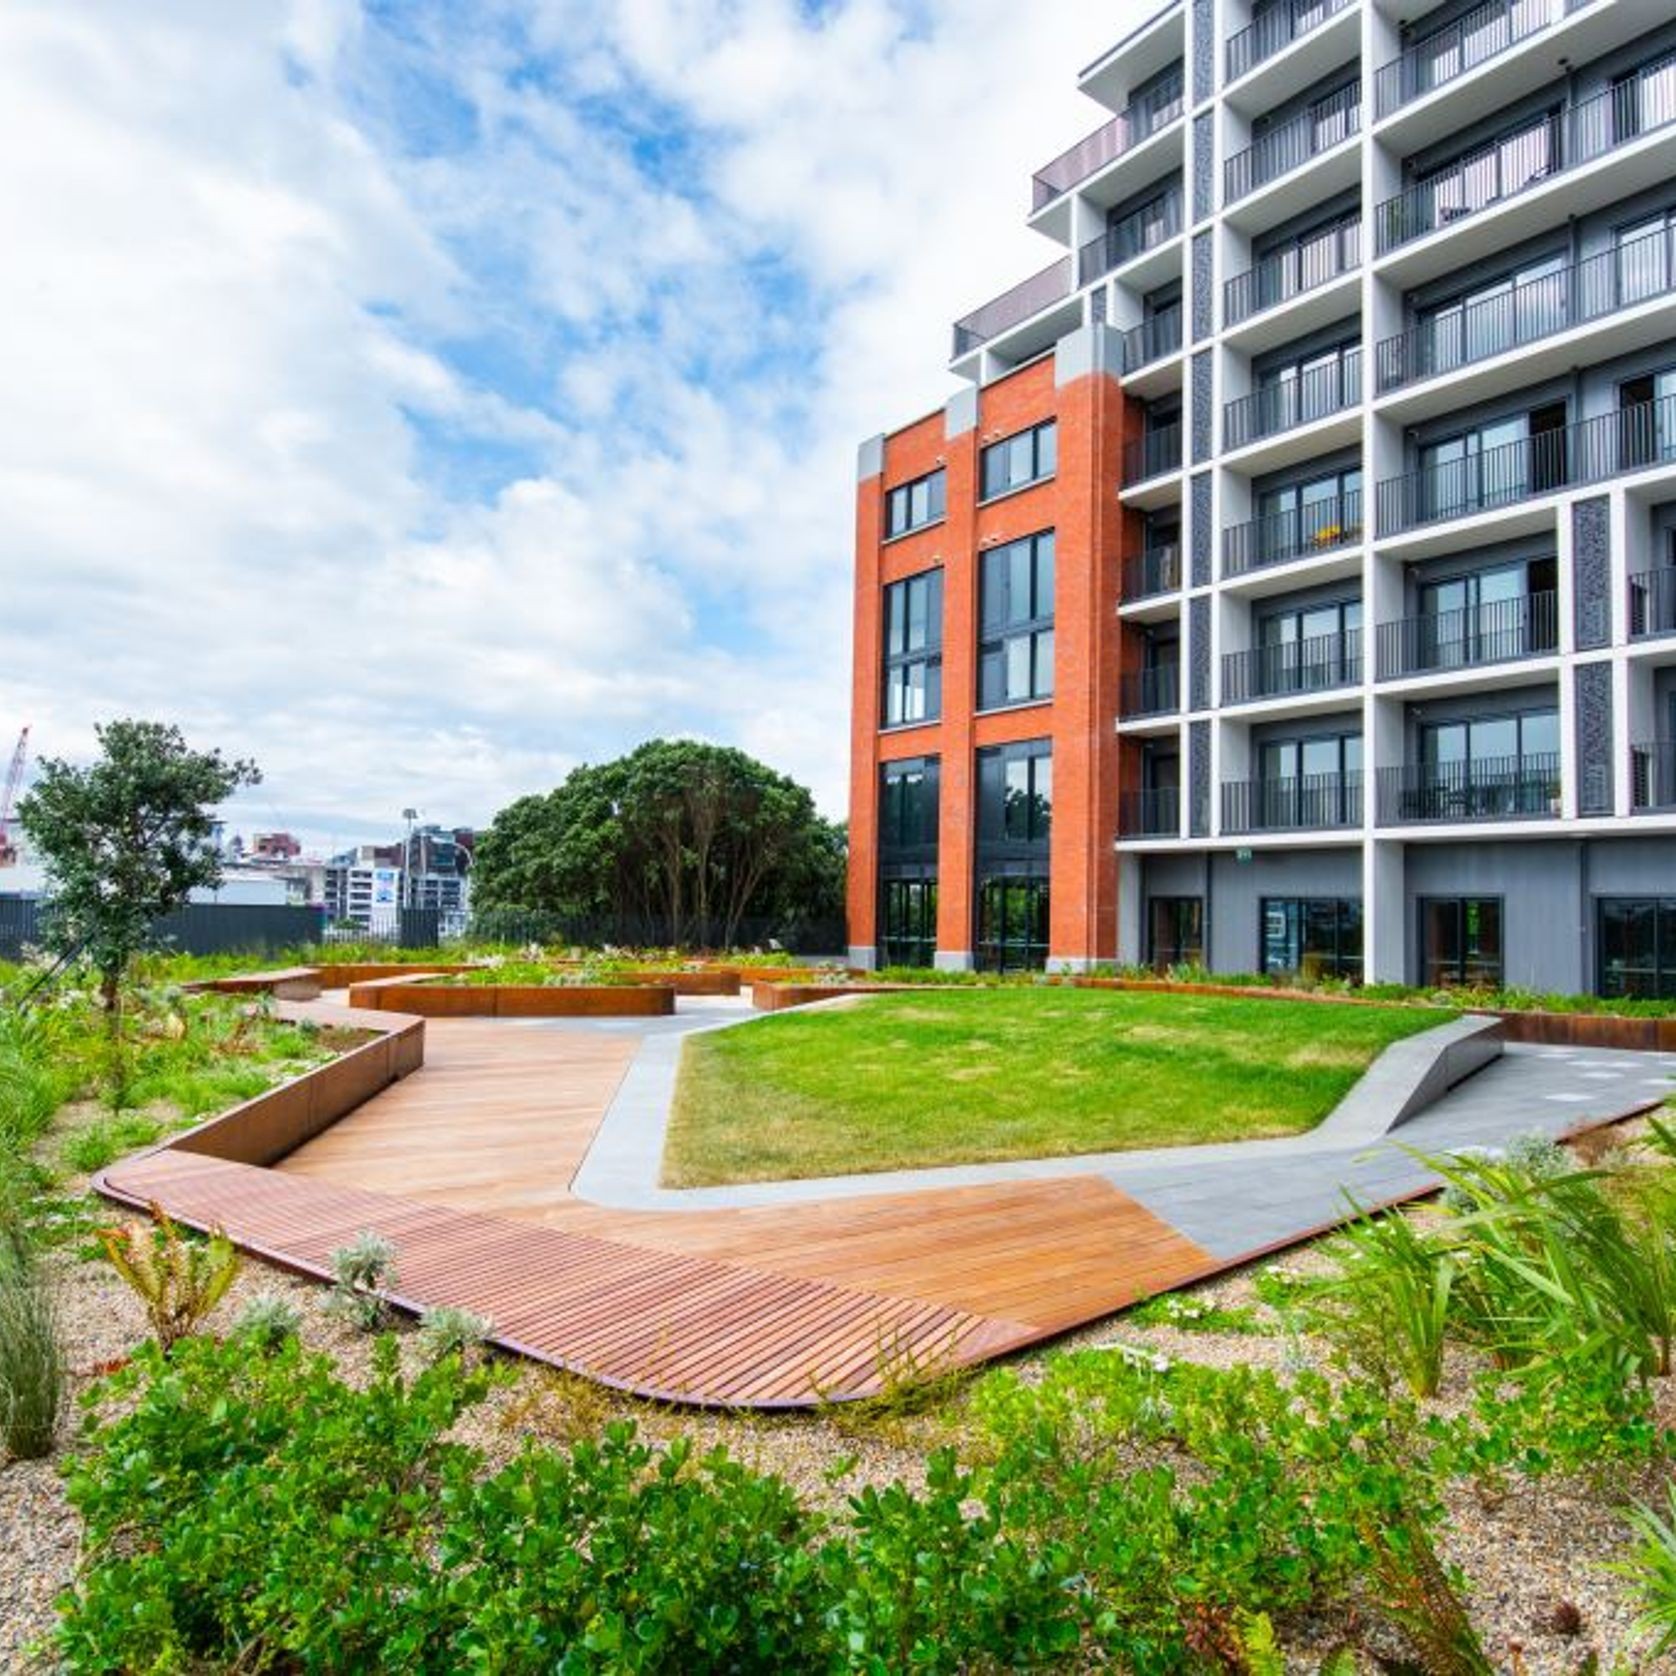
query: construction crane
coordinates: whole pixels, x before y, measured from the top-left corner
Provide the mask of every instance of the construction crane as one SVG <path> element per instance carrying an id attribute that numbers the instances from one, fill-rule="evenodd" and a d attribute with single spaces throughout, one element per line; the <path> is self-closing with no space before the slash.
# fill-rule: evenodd
<path id="1" fill-rule="evenodd" d="M 20 732 L 4 784 L 0 789 L 0 868 L 15 865 L 18 859 L 18 848 L 11 835 L 11 821 L 25 766 L 30 728 L 26 724 Z"/>

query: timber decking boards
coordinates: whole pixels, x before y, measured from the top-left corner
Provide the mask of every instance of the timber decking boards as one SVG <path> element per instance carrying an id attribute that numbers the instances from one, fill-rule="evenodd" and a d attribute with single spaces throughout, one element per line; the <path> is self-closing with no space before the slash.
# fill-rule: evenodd
<path id="1" fill-rule="evenodd" d="M 490 1316 L 502 1341 L 529 1354 L 646 1394 L 755 1406 L 812 1403 L 825 1394 L 863 1395 L 877 1386 L 881 1348 L 972 1363 L 1075 1326 L 1220 1266 L 1203 1250 L 1106 1182 L 1086 1176 L 734 1210 L 634 1212 L 606 1210 L 572 1198 L 569 1184 L 639 1042 L 635 1034 L 533 1028 L 500 1022 L 429 1020 L 425 1067 L 390 1087 L 269 1170 L 166 1149 L 111 1167 L 104 1180 L 112 1193 L 142 1204 L 154 1200 L 189 1223 L 218 1226 L 255 1251 L 319 1274 L 333 1249 L 371 1227 L 398 1245 L 397 1293 L 412 1305 L 459 1304 Z"/>

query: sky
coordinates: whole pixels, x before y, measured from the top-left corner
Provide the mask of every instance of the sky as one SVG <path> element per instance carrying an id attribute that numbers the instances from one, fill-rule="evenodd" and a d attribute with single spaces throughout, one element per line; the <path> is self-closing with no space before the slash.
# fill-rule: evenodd
<path id="1" fill-rule="evenodd" d="M 37 754 L 87 758 L 96 722 L 124 715 L 179 722 L 191 742 L 257 760 L 265 781 L 227 811 L 238 830 L 289 829 L 320 848 L 395 835 L 405 806 L 445 825 L 483 825 L 510 800 L 660 734 L 733 743 L 804 782 L 835 817 L 846 800 L 855 445 L 945 401 L 950 322 L 1058 254 L 1024 226 L 1030 173 L 1103 120 L 1074 90 L 1076 72 L 1154 9 L 1152 0 L 172 0 L 5 0 L 0 23 L 0 762 L 26 722 Z"/>

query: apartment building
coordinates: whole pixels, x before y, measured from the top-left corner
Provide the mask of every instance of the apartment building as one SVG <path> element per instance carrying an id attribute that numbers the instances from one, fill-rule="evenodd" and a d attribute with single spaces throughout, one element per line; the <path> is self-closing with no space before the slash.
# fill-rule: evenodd
<path id="1" fill-rule="evenodd" d="M 1428 983 L 1487 981 L 1554 990 L 1676 995 L 1676 18 L 1661 0 L 1499 0 L 1420 12 L 1382 0 L 1178 0 L 1084 69 L 1077 85 L 1111 117 L 1032 178 L 1030 224 L 1063 250 L 1048 267 L 956 323 L 952 367 L 967 383 L 943 412 L 862 445 L 859 472 L 850 911 L 855 960 L 1073 969 L 1108 960 Z"/>

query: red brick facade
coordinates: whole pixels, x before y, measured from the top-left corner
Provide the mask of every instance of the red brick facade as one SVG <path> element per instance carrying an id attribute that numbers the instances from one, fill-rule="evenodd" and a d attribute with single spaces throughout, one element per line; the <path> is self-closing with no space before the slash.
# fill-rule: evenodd
<path id="1" fill-rule="evenodd" d="M 1118 873 L 1114 848 L 1121 769 L 1115 728 L 1121 640 L 1116 612 L 1126 519 L 1116 492 L 1128 405 L 1115 376 L 1096 370 L 1057 385 L 1060 363 L 1051 354 L 882 439 L 882 471 L 865 471 L 858 487 L 848 913 L 852 948 L 873 949 L 879 942 L 878 826 L 881 767 L 892 761 L 935 755 L 940 760 L 937 949 L 953 965 L 975 948 L 975 753 L 986 746 L 1046 738 L 1052 740 L 1053 808 L 1050 848 L 1050 962 L 1079 966 L 1116 958 Z M 978 710 L 979 554 L 991 545 L 1048 530 L 1056 533 L 1053 699 L 985 713 Z M 883 730 L 883 589 L 889 584 L 940 565 L 943 575 L 941 715 L 925 725 Z M 1052 418 L 1058 421 L 1058 465 L 1053 478 L 979 505 L 979 455 L 984 446 Z M 946 468 L 946 517 L 915 533 L 884 541 L 885 494 L 939 467 Z M 965 424 L 975 394 L 978 422 Z"/>

